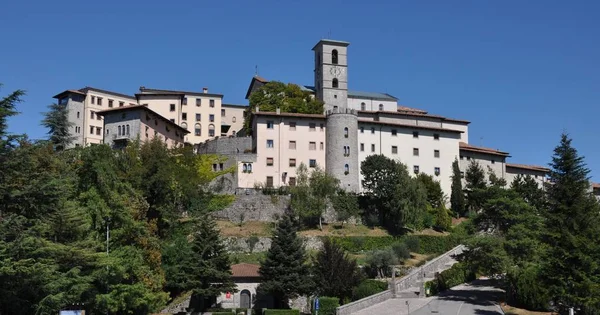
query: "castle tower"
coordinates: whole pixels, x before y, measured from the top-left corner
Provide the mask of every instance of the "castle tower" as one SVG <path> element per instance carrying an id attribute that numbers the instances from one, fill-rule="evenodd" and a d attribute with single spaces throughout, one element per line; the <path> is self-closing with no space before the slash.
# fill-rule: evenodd
<path id="1" fill-rule="evenodd" d="M 350 192 L 359 192 L 359 176 L 360 168 L 358 164 L 358 121 L 356 113 L 348 108 L 347 97 L 348 93 L 347 74 L 347 52 L 348 42 L 329 40 L 320 40 L 313 48 L 315 55 L 315 93 L 317 98 L 325 103 L 325 110 L 327 117 L 326 140 L 326 171 L 340 180 L 341 187 Z"/>

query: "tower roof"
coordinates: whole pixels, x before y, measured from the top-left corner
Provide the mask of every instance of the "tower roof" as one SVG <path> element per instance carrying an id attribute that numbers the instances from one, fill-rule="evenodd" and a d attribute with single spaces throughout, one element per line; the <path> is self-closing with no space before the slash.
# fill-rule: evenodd
<path id="1" fill-rule="evenodd" d="M 350 43 L 345 41 L 334 40 L 328 39 L 322 39 L 311 49 L 314 50 L 315 50 L 316 47 L 321 45 L 326 44 L 337 46 L 347 47 Z"/>

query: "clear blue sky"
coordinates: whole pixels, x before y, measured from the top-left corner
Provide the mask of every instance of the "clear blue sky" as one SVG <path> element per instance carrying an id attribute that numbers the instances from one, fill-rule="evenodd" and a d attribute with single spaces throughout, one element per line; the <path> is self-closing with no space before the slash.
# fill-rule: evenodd
<path id="1" fill-rule="evenodd" d="M 269 79 L 313 85 L 313 56 L 310 48 L 320 39 L 327 37 L 351 42 L 349 49 L 349 85 L 351 89 L 389 93 L 399 98 L 402 105 L 425 109 L 432 113 L 470 120 L 470 142 L 511 152 L 511 162 L 546 165 L 561 133 L 566 130 L 574 139 L 574 144 L 586 160 L 596 181 L 600 181 L 600 154 L 598 124 L 600 116 L 600 1 L 342 1 L 338 0 L 318 1 L 33 1 L 3 1 L 0 5 L 0 41 L 0 82 L 5 84 L 0 96 L 18 88 L 27 90 L 26 102 L 20 107 L 22 114 L 11 121 L 11 132 L 27 133 L 33 138 L 43 138 L 46 132 L 39 124 L 44 107 L 53 101 L 51 97 L 60 91 L 90 86 L 132 94 L 141 86 L 169 89 L 198 90 L 206 86 L 212 92 L 225 94 L 224 102 L 248 104 L 244 97 L 257 64 L 261 76 Z"/>

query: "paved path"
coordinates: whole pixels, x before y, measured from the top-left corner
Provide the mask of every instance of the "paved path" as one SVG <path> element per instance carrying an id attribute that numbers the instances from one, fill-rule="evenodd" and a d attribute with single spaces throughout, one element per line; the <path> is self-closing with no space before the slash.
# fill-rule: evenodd
<path id="1" fill-rule="evenodd" d="M 477 280 L 469 284 L 457 286 L 445 292 L 439 296 L 431 297 L 424 299 L 391 299 L 355 313 L 357 315 L 407 315 L 410 306 L 410 315 L 503 315 L 502 311 L 495 303 L 491 302 L 496 300 L 502 291 L 492 286 L 488 280 Z M 405 305 L 408 300 L 409 306 Z"/>

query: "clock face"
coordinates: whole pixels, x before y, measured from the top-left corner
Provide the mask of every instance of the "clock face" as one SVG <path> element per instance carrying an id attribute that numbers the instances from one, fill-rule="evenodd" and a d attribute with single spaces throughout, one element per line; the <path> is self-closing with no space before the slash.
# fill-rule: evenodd
<path id="1" fill-rule="evenodd" d="M 340 75 L 342 70 L 339 67 L 333 66 L 330 70 L 331 75 L 335 76 L 333 77 L 338 77 Z"/>

